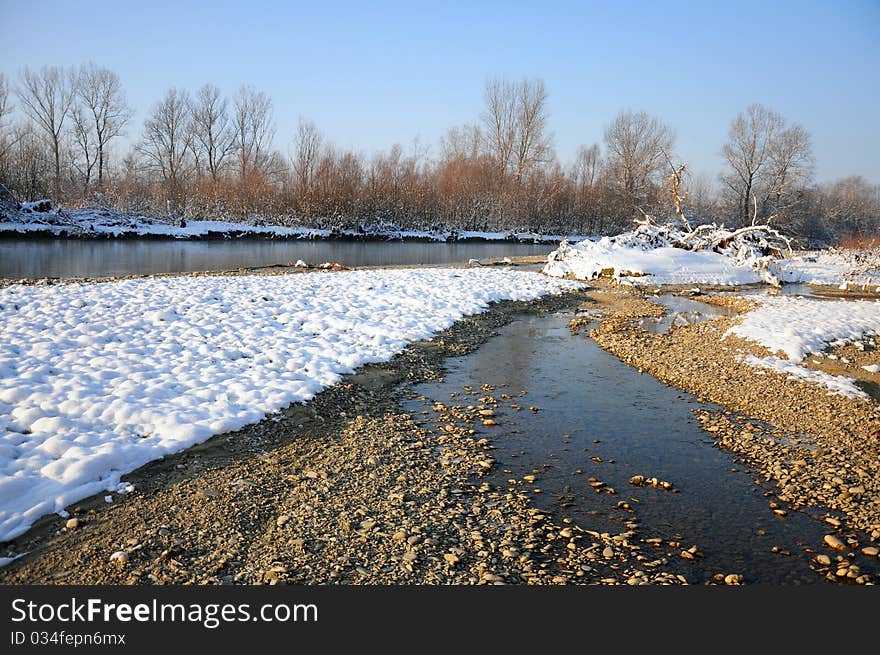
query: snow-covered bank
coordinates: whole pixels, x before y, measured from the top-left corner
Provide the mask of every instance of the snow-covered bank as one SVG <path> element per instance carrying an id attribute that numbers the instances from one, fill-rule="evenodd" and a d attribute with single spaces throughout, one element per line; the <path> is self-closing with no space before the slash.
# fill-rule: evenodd
<path id="1" fill-rule="evenodd" d="M 564 245 L 550 255 L 550 259 L 544 269 L 545 273 L 554 277 L 571 277 L 583 280 L 591 280 L 603 275 L 610 275 L 619 280 L 632 281 L 640 280 L 652 284 L 693 284 L 738 285 L 764 282 L 760 271 L 749 265 L 737 265 L 729 257 L 710 251 L 695 252 L 673 247 L 662 247 L 649 250 L 644 250 L 614 243 L 611 239 L 606 237 L 597 241 L 586 240 L 572 246 Z"/>
<path id="2" fill-rule="evenodd" d="M 275 225 L 263 221 L 243 222 L 186 220 L 183 225 L 153 217 L 123 214 L 107 210 L 71 210 L 36 212 L 31 210 L 15 212 L 11 219 L 0 216 L 0 235 L 35 235 L 82 238 L 114 238 L 141 237 L 185 239 L 261 237 L 283 239 L 345 239 L 414 240 L 444 242 L 467 241 L 513 241 L 531 243 L 558 243 L 567 237 L 563 235 L 549 235 L 518 231 L 502 231 L 404 230 L 392 225 L 383 225 L 361 230 L 341 229 L 335 230 Z M 579 240 L 585 237 L 568 237 Z"/>
<path id="3" fill-rule="evenodd" d="M 129 280 L 102 284 L 75 284 L 44 287 L 15 285 L 0 289 L 0 542 L 22 534 L 37 518 L 97 492 L 116 488 L 122 475 L 150 461 L 202 441 L 217 433 L 237 429 L 289 404 L 307 400 L 361 364 L 387 360 L 413 340 L 428 338 L 466 315 L 484 311 L 490 302 L 507 299 L 528 300 L 576 286 L 532 273 L 493 269 L 421 269 L 276 276 L 196 277 Z"/>
<path id="4" fill-rule="evenodd" d="M 625 283 L 667 284 L 700 284 L 731 286 L 759 283 L 803 283 L 821 285 L 877 286 L 880 281 L 880 253 L 865 251 L 831 251 L 795 253 L 789 251 L 784 236 L 765 232 L 730 231 L 714 226 L 701 226 L 689 234 L 672 226 L 641 225 L 634 230 L 612 237 L 589 239 L 572 244 L 565 241 L 549 255 L 544 271 L 547 275 L 589 280 L 606 275 Z"/>
<path id="5" fill-rule="evenodd" d="M 801 381 L 820 386 L 826 389 L 829 395 L 837 395 L 864 400 L 870 400 L 869 396 L 858 387 L 853 379 L 845 376 L 834 375 L 821 371 L 812 370 L 785 359 L 773 356 L 763 358 L 747 355 L 742 360 L 751 367 L 772 370 L 785 375 L 790 379 Z"/>
<path id="6" fill-rule="evenodd" d="M 760 299 L 760 306 L 747 314 L 741 322 L 727 332 L 757 342 L 772 352 L 783 352 L 791 362 L 800 362 L 810 354 L 821 351 L 830 345 L 834 346 L 859 341 L 863 338 L 880 335 L 880 301 L 831 301 L 794 297 L 768 297 Z"/>
<path id="7" fill-rule="evenodd" d="M 742 361 L 753 367 L 774 370 L 790 378 L 825 387 L 829 393 L 869 401 L 869 396 L 860 389 L 852 378 L 813 370 L 802 365 L 802 361 L 811 354 L 820 354 L 826 347 L 843 345 L 880 335 L 880 301 L 836 301 L 818 300 L 796 297 L 760 298 L 760 306 L 747 314 L 741 322 L 728 330 L 724 337 L 733 334 L 758 343 L 774 353 L 784 353 L 788 359 L 772 356 L 760 358 L 749 355 Z"/>
<path id="8" fill-rule="evenodd" d="M 596 240 L 588 239 L 570 246 L 567 241 L 549 255 L 544 271 L 547 275 L 588 280 L 607 275 L 621 281 L 631 282 L 638 278 L 650 284 L 692 284 L 737 285 L 761 282 L 779 284 L 777 259 L 785 252 L 790 251 L 790 240 L 767 226 L 755 226 L 732 231 L 716 225 L 702 225 L 688 231 L 675 224 L 657 225 L 647 218 L 630 231 Z"/>

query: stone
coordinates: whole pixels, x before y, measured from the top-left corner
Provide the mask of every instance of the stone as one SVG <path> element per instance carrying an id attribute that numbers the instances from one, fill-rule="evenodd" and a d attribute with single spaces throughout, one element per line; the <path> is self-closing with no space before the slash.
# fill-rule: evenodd
<path id="1" fill-rule="evenodd" d="M 823 566 L 831 566 L 831 560 L 829 556 L 825 554 L 820 554 L 815 557 L 815 561 L 819 564 Z"/>
<path id="2" fill-rule="evenodd" d="M 724 581 L 726 585 L 737 585 L 741 584 L 742 580 L 742 576 L 738 574 L 730 574 L 725 576 Z"/>
<path id="3" fill-rule="evenodd" d="M 863 555 L 874 557 L 878 557 L 878 554 L 880 554 L 880 550 L 876 547 L 872 546 L 867 546 L 869 547 L 864 547 L 861 551 Z"/>
<path id="4" fill-rule="evenodd" d="M 110 562 L 118 562 L 123 564 L 127 562 L 129 558 L 129 554 L 124 551 L 115 551 L 110 557 Z"/>
<path id="5" fill-rule="evenodd" d="M 605 559 L 609 559 L 613 557 L 614 556 L 614 552 L 612 548 L 610 546 L 606 546 L 603 551 L 602 555 Z"/>
<path id="6" fill-rule="evenodd" d="M 73 530 L 79 527 L 79 518 L 71 518 L 66 521 L 65 527 L 70 530 Z"/>
<path id="7" fill-rule="evenodd" d="M 452 553 L 447 553 L 443 555 L 444 559 L 448 565 L 453 566 L 459 561 L 459 557 Z"/>
<path id="8" fill-rule="evenodd" d="M 403 531 L 397 531 L 392 535 L 392 539 L 395 541 L 404 541 L 406 538 L 406 533 Z"/>
<path id="9" fill-rule="evenodd" d="M 834 527 L 839 528 L 841 525 L 841 521 L 833 517 L 825 517 L 825 522 Z"/>
<path id="10" fill-rule="evenodd" d="M 290 516 L 286 515 L 282 515 L 277 517 L 276 522 L 276 526 L 280 528 L 281 527 L 282 527 L 290 521 Z"/>
<path id="11" fill-rule="evenodd" d="M 847 548 L 844 542 L 834 535 L 828 535 L 824 536 L 824 541 L 831 549 L 839 551 L 843 551 Z"/>

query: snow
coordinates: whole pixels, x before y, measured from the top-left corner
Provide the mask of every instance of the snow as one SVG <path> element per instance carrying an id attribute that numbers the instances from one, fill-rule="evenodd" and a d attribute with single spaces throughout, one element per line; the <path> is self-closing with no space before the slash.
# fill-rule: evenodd
<path id="1" fill-rule="evenodd" d="M 873 267 L 878 254 L 855 250 L 830 250 L 824 251 L 800 253 L 781 263 L 783 281 L 789 282 L 839 286 L 844 289 L 851 285 L 866 287 L 880 285 L 880 271 Z"/>
<path id="2" fill-rule="evenodd" d="M 121 213 L 110 210 L 83 209 L 43 212 L 17 212 L 12 220 L 4 220 L 0 216 L 0 233 L 39 233 L 63 236 L 136 237 L 161 237 L 181 239 L 212 237 L 235 238 L 245 236 L 297 239 L 361 238 L 368 237 L 393 240 L 414 239 L 439 242 L 476 240 L 485 241 L 511 241 L 542 243 L 558 243 L 564 239 L 564 235 L 545 235 L 528 232 L 506 231 L 452 231 L 447 229 L 427 230 L 404 230 L 392 224 L 376 226 L 365 231 L 348 229 L 336 230 L 285 226 L 269 224 L 257 217 L 252 222 L 241 222 L 218 220 L 186 220 L 184 227 L 159 218 Z M 25 210 L 38 206 L 40 202 L 21 205 Z M 569 237 L 576 240 L 584 237 Z"/>
<path id="3" fill-rule="evenodd" d="M 747 314 L 741 322 L 729 329 L 725 336 L 732 334 L 755 341 L 774 353 L 783 352 L 791 362 L 800 362 L 811 353 L 822 351 L 830 344 L 841 345 L 858 341 L 866 337 L 880 335 L 880 301 L 836 301 L 820 300 L 798 297 L 767 297 L 760 300 L 760 306 Z"/>
<path id="4" fill-rule="evenodd" d="M 583 280 L 595 279 L 605 271 L 612 271 L 613 277 L 621 281 L 641 281 L 651 284 L 689 284 L 740 285 L 766 281 L 761 271 L 748 264 L 738 266 L 732 258 L 710 250 L 694 251 L 673 247 L 662 247 L 646 250 L 618 243 L 607 236 L 597 241 L 587 240 L 552 253 L 544 270 L 546 274 L 556 277 L 572 277 Z"/>
<path id="5" fill-rule="evenodd" d="M 870 400 L 870 397 L 857 386 L 852 378 L 830 374 L 823 371 L 816 371 L 801 366 L 793 362 L 774 356 L 759 358 L 748 354 L 742 360 L 750 366 L 774 370 L 787 376 L 787 378 L 821 386 L 828 390 L 829 395 L 839 395 L 855 399 Z"/>
<path id="6" fill-rule="evenodd" d="M 870 365 L 866 365 L 861 367 L 869 373 L 873 373 L 875 374 L 879 372 L 880 372 L 880 365 L 874 364 Z"/>
<path id="7" fill-rule="evenodd" d="M 292 403 L 303 402 L 364 363 L 386 361 L 412 341 L 429 337 L 467 315 L 483 311 L 493 300 L 528 300 L 578 286 L 534 273 L 495 269 L 418 269 L 261 276 L 176 277 L 48 286 L 10 286 L 0 289 L 0 542 L 20 535 L 41 516 L 55 512 L 80 499 L 104 491 L 118 491 L 121 476 L 153 460 L 208 439 L 213 434 L 238 429 Z"/>

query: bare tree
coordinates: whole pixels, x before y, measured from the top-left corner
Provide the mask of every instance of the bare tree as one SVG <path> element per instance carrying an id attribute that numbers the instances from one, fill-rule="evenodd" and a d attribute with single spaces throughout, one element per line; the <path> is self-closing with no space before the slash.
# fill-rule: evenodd
<path id="1" fill-rule="evenodd" d="M 571 174 L 574 182 L 578 191 L 582 193 L 591 191 L 597 182 L 600 172 L 602 163 L 600 147 L 597 143 L 590 146 L 581 146 L 578 150 Z"/>
<path id="2" fill-rule="evenodd" d="M 191 105 L 193 146 L 200 160 L 204 162 L 213 181 L 217 182 L 222 171 L 224 162 L 233 150 L 235 145 L 235 137 L 228 111 L 228 100 L 222 97 L 218 87 L 207 84 L 200 88 Z"/>
<path id="3" fill-rule="evenodd" d="M 785 220 L 787 211 L 795 200 L 798 190 L 812 175 L 814 161 L 812 153 L 810 134 L 801 125 L 792 125 L 781 132 L 772 144 L 767 171 L 767 180 L 761 200 L 766 214 L 773 212 Z"/>
<path id="4" fill-rule="evenodd" d="M 145 157 L 150 168 L 160 173 L 166 190 L 166 199 L 171 213 L 179 210 L 183 201 L 184 183 L 189 168 L 188 156 L 191 146 L 191 139 L 189 101 L 187 94 L 174 88 L 168 91 L 163 99 L 153 107 L 144 124 L 142 140 L 137 149 Z"/>
<path id="5" fill-rule="evenodd" d="M 490 153 L 494 156 L 499 173 L 502 178 L 506 173 L 512 157 L 516 138 L 517 114 L 517 89 L 515 84 L 502 79 L 491 79 L 486 82 L 484 94 L 484 99 L 486 106 L 483 116 L 483 120 L 486 131 L 486 142 Z"/>
<path id="6" fill-rule="evenodd" d="M 323 145 L 323 139 L 316 125 L 310 120 L 300 118 L 294 144 L 294 150 L 291 157 L 295 183 L 299 195 L 301 199 L 311 193 L 314 184 L 317 168 Z"/>
<path id="7" fill-rule="evenodd" d="M 90 186 L 93 173 L 99 157 L 99 151 L 97 139 L 92 130 L 92 123 L 82 107 L 75 106 L 71 114 L 73 125 L 73 136 L 79 155 L 72 158 L 73 164 L 82 179 L 82 192 L 84 198 L 87 194 Z"/>
<path id="8" fill-rule="evenodd" d="M 100 67 L 91 62 L 81 67 L 77 79 L 76 90 L 79 103 L 93 125 L 97 166 L 97 183 L 99 187 L 103 186 L 110 142 L 122 133 L 133 113 L 127 103 L 118 74 L 108 69 Z"/>
<path id="9" fill-rule="evenodd" d="M 235 113 L 234 118 L 235 144 L 240 179 L 244 181 L 251 175 L 258 172 L 263 172 L 272 161 L 270 150 L 275 131 L 273 119 L 272 100 L 263 92 L 258 92 L 251 87 L 242 86 L 235 101 Z"/>
<path id="10" fill-rule="evenodd" d="M 737 219 L 740 225 L 748 224 L 755 187 L 761 182 L 763 169 L 767 166 L 777 135 L 783 130 L 784 120 L 780 115 L 758 104 L 752 104 L 743 112 L 737 115 L 732 122 L 729 132 L 729 141 L 724 146 L 722 151 L 730 170 L 721 178 L 736 197 L 737 211 Z"/>
<path id="11" fill-rule="evenodd" d="M 628 202 L 637 205 L 645 200 L 646 190 L 649 184 L 665 162 L 664 152 L 670 152 L 674 142 L 674 135 L 671 129 L 659 120 L 642 111 L 637 112 L 625 111 L 618 114 L 606 130 L 604 136 L 608 159 L 609 171 L 625 194 Z"/>
<path id="12" fill-rule="evenodd" d="M 515 140 L 513 150 L 516 178 L 519 183 L 535 164 L 548 161 L 551 153 L 550 138 L 546 131 L 547 117 L 546 101 L 547 95 L 544 81 L 540 79 L 521 81 L 516 88 L 515 115 Z"/>
<path id="13" fill-rule="evenodd" d="M 9 117 L 11 116 L 14 108 L 10 101 L 9 87 L 6 76 L 0 72 L 0 169 L 5 170 L 6 166 L 7 156 L 16 143 L 16 131 L 12 129 L 8 122 Z"/>
<path id="14" fill-rule="evenodd" d="M 757 220 L 759 216 L 765 220 L 785 210 L 798 186 L 808 180 L 812 171 L 812 152 L 809 134 L 799 125 L 787 126 L 782 116 L 758 104 L 753 104 L 733 119 L 729 132 L 729 141 L 724 146 L 722 151 L 729 169 L 721 178 L 736 208 L 736 219 L 743 225 Z"/>
<path id="15" fill-rule="evenodd" d="M 21 72 L 18 93 L 24 112 L 45 135 L 51 146 L 54 163 L 54 172 L 53 193 L 60 198 L 62 190 L 61 161 L 62 136 L 65 121 L 72 108 L 75 96 L 75 80 L 72 72 L 54 66 L 42 68 L 39 72 L 35 72 L 26 67 Z"/>

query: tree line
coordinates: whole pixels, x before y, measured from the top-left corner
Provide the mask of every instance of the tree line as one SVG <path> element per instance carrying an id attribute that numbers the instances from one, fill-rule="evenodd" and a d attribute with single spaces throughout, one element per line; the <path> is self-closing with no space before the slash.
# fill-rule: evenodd
<path id="1" fill-rule="evenodd" d="M 768 222 L 809 242 L 828 242 L 880 233 L 880 187 L 857 176 L 817 185 L 813 178 L 814 160 L 809 132 L 762 105 L 752 104 L 732 119 L 726 143 L 720 145 L 726 168 L 717 180 L 691 172 L 675 156 L 675 132 L 660 119 L 641 111 L 621 111 L 605 128 L 601 142 L 580 146 L 573 162 L 561 163 L 554 152 L 544 81 L 491 79 L 485 85 L 483 110 L 474 122 L 449 129 L 434 150 L 417 142 L 369 155 L 337 147 L 310 120 L 300 119 L 295 135 L 276 135 L 272 97 L 245 84 L 231 98 L 209 83 L 193 92 L 172 87 L 151 107 L 142 125 L 136 125 L 118 74 L 91 62 L 75 68 L 23 69 L 14 83 L 0 73 L 0 182 L 19 199 L 50 197 L 66 206 L 104 206 L 128 213 L 183 218 L 252 220 L 334 229 L 374 229 L 378 228 L 536 231 L 544 233 L 606 234 L 620 232 L 642 214 L 672 219 L 674 207 L 683 210 L 693 224 L 715 221 L 733 227 Z M 684 192 L 672 202 L 672 187 Z M 286 154 L 277 148 L 278 141 L 287 143 Z"/>

